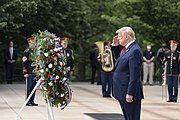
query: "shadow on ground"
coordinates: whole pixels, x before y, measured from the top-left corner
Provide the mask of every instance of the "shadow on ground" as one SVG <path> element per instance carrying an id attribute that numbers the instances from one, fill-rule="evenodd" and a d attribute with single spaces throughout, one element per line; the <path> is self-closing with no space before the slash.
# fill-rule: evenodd
<path id="1" fill-rule="evenodd" d="M 124 119 L 123 115 L 114 113 L 85 113 L 85 115 L 89 116 L 94 119 L 97 120 L 124 120 Z"/>

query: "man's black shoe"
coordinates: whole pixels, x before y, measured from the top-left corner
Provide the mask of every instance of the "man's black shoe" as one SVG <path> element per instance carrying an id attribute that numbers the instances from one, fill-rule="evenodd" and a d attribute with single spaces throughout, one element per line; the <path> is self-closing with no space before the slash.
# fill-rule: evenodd
<path id="1" fill-rule="evenodd" d="M 174 102 L 177 102 L 177 100 L 174 100 Z"/>
<path id="2" fill-rule="evenodd" d="M 26 106 L 38 106 L 38 104 L 34 103 L 27 103 Z"/>
<path id="3" fill-rule="evenodd" d="M 109 95 L 105 95 L 102 97 L 112 97 Z"/>
<path id="4" fill-rule="evenodd" d="M 38 104 L 34 103 L 31 104 L 34 106 L 38 106 Z"/>
<path id="5" fill-rule="evenodd" d="M 169 101 L 165 101 L 168 102 L 174 102 L 174 100 L 167 100 Z"/>
<path id="6" fill-rule="evenodd" d="M 33 104 L 31 103 L 27 103 L 26 106 L 33 106 Z"/>

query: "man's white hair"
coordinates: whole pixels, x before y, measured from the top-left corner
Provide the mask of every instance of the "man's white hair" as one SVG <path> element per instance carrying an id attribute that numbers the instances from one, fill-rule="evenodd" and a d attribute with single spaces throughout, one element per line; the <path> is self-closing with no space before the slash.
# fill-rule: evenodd
<path id="1" fill-rule="evenodd" d="M 134 39 L 135 39 L 135 33 L 131 27 L 123 27 L 119 29 L 115 32 L 118 33 L 122 33 L 122 35 L 126 34 L 130 36 Z"/>

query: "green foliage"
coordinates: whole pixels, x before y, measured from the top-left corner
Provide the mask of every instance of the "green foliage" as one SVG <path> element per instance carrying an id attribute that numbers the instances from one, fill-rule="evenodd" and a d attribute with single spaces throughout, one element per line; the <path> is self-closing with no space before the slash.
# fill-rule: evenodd
<path id="1" fill-rule="evenodd" d="M 131 26 L 135 31 L 137 40 L 140 44 L 143 49 L 146 47 L 147 42 L 151 42 L 155 51 L 160 47 L 162 42 L 166 42 L 167 44 L 170 39 L 180 40 L 180 0 L 171 0 L 167 1 L 163 0 L 100 0 L 86 0 L 88 1 L 80 0 L 30 0 L 1 0 L 0 5 L 0 15 L 2 16 L 0 19 L 0 26 L 1 36 L 11 36 L 17 40 L 18 44 L 25 44 L 22 41 L 33 33 L 39 30 L 43 31 L 47 29 L 58 35 L 60 34 L 63 37 L 68 37 L 72 39 L 70 42 L 70 47 L 74 50 L 76 65 L 77 75 L 79 80 L 81 79 L 85 79 L 86 65 L 89 61 L 88 56 L 92 45 L 97 41 L 111 41 L 117 29 L 124 26 Z M 21 35 L 21 37 L 17 36 Z M 8 37 L 4 37 L 5 39 Z"/>
<path id="2" fill-rule="evenodd" d="M 11 32 L 15 30 L 17 30 L 22 27 L 24 26 L 24 25 L 21 19 L 25 16 L 23 15 L 28 15 L 36 13 L 37 5 L 36 1 L 35 0 L 31 1 L 27 0 L 28 1 L 22 0 L 9 0 L 1 2 L 0 7 L 0 30 L 2 30 L 6 32 Z"/>

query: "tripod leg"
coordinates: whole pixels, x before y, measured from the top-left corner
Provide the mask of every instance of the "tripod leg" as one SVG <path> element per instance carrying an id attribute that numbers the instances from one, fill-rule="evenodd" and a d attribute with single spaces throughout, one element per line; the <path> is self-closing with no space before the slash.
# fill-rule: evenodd
<path id="1" fill-rule="evenodd" d="M 30 94 L 26 100 L 21 108 L 18 112 L 16 118 L 16 120 L 18 120 L 20 114 L 26 105 L 33 94 L 39 85 L 41 81 L 40 79 L 36 84 L 36 86 L 35 86 Z"/>
<path id="2" fill-rule="evenodd" d="M 54 116 L 52 108 L 50 105 L 50 103 L 48 97 L 46 96 L 47 103 L 48 115 L 48 120 L 54 120 Z"/>

